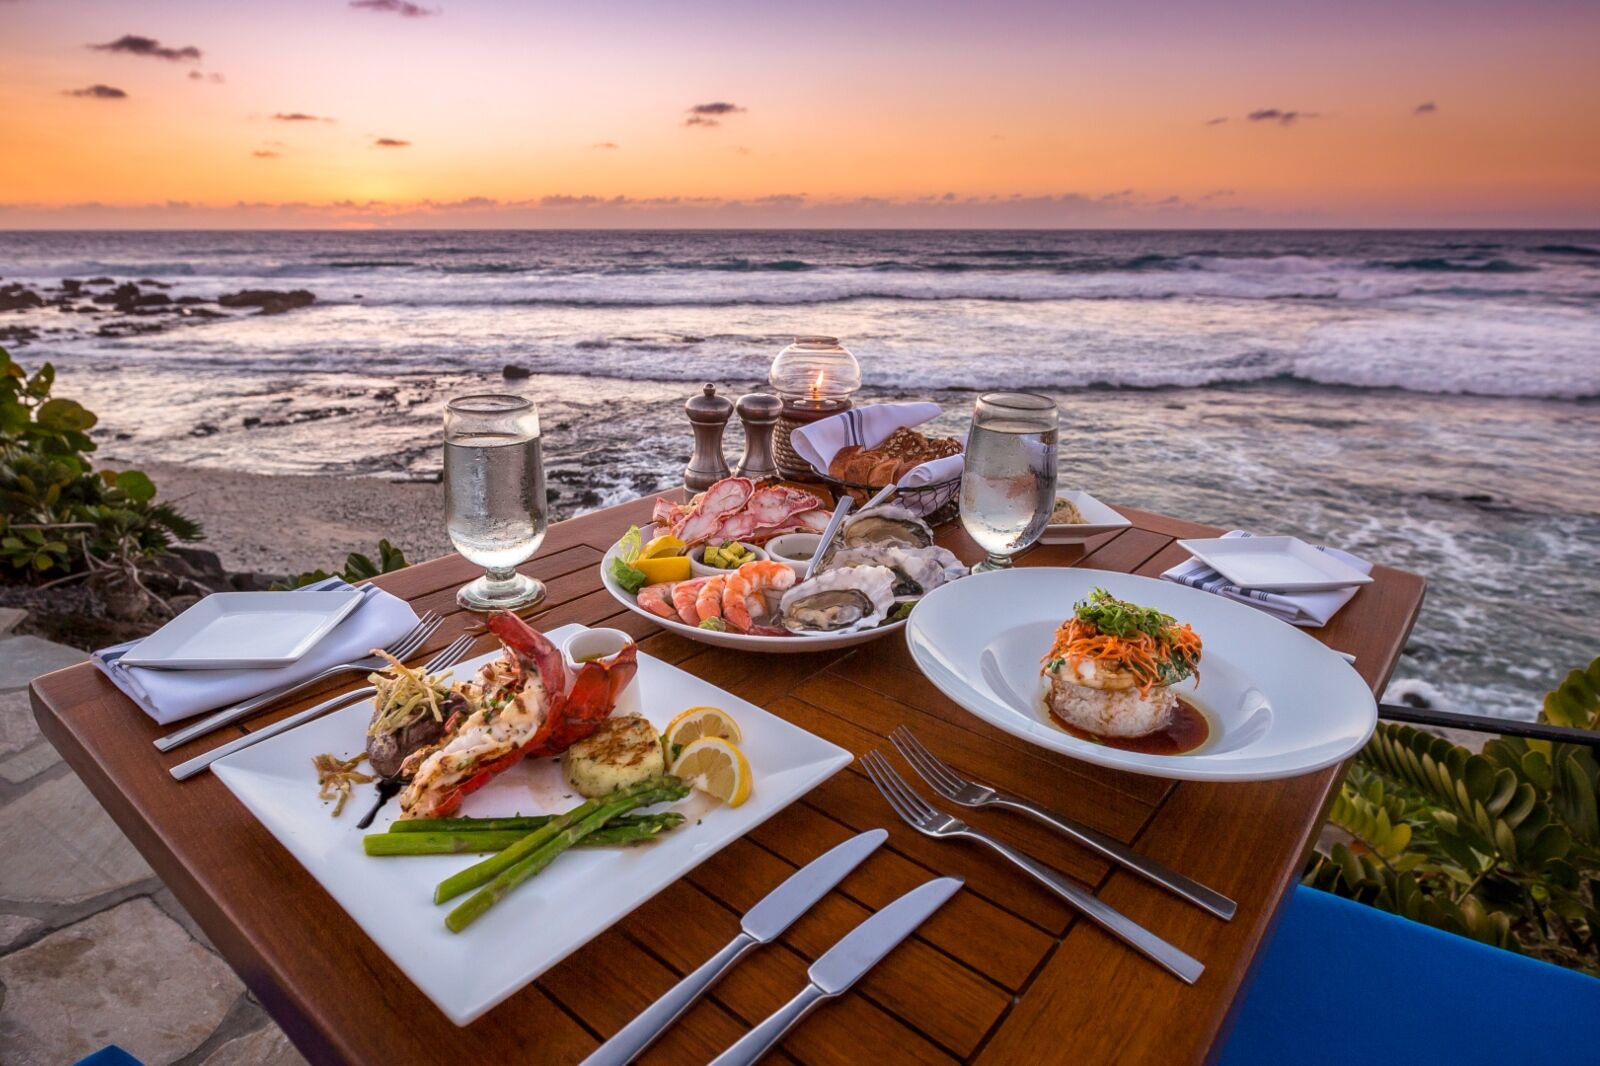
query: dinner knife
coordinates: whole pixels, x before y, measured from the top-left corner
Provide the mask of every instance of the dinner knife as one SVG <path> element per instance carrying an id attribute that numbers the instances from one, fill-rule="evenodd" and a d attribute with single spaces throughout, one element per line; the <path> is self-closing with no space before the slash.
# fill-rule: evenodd
<path id="1" fill-rule="evenodd" d="M 964 884 L 960 878 L 946 877 L 924 883 L 865 920 L 820 957 L 808 970 L 809 984 L 794 998 L 713 1061 L 710 1066 L 751 1066 L 773 1047 L 782 1036 L 822 1001 L 843 993 L 948 900 Z"/>
<path id="2" fill-rule="evenodd" d="M 796 872 L 746 912 L 741 922 L 741 932 L 731 942 L 670 990 L 583 1061 L 582 1066 L 624 1066 L 640 1054 L 749 950 L 776 939 L 790 924 L 822 898 L 888 838 L 886 829 L 869 830 L 837 845 Z"/>
<path id="3" fill-rule="evenodd" d="M 365 687 L 336 695 L 320 703 L 261 728 L 175 766 L 169 771 L 176 780 L 186 780 L 205 770 L 216 760 L 275 736 L 326 713 L 374 695 L 377 690 L 373 687 Z"/>

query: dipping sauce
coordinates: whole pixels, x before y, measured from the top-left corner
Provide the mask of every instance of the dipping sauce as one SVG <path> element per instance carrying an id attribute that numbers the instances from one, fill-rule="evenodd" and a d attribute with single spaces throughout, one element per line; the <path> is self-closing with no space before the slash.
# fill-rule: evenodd
<path id="1" fill-rule="evenodd" d="M 1202 746 L 1209 738 L 1210 729 L 1209 722 L 1204 713 L 1187 700 L 1179 698 L 1167 726 L 1155 732 L 1137 737 L 1115 737 L 1093 734 L 1069 724 L 1051 711 L 1052 722 L 1064 731 L 1080 739 L 1112 748 L 1147 754 L 1174 755 L 1190 752 Z"/>

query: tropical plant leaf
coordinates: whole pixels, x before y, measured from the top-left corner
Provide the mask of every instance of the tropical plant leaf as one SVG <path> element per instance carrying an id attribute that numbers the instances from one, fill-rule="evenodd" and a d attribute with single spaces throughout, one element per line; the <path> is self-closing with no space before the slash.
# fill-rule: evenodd
<path id="1" fill-rule="evenodd" d="M 1539 720 L 1552 724 L 1584 729 L 1600 729 L 1600 656 L 1583 669 L 1570 672 L 1560 685 L 1545 697 Z"/>

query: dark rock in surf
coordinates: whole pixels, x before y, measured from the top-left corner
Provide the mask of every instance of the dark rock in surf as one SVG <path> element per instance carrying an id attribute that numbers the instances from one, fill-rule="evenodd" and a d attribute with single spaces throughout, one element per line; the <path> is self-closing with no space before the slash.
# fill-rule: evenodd
<path id="1" fill-rule="evenodd" d="M 0 311 L 19 310 L 40 307 L 44 305 L 43 297 L 18 283 L 11 283 L 0 287 Z"/>
<path id="2" fill-rule="evenodd" d="M 237 293 L 220 296 L 216 302 L 221 306 L 231 308 L 256 307 L 262 315 L 278 314 L 310 305 L 315 301 L 315 295 L 307 290 L 278 291 L 272 290 L 244 290 Z"/>
<path id="3" fill-rule="evenodd" d="M 92 298 L 95 303 L 105 305 L 110 305 L 120 312 L 130 312 L 135 307 L 142 294 L 138 286 L 132 283 L 124 283 L 111 290 L 97 295 Z"/>
<path id="4" fill-rule="evenodd" d="M 83 284 L 88 285 L 111 285 L 115 284 L 114 279 L 110 277 L 102 276 L 90 279 Z"/>
<path id="5" fill-rule="evenodd" d="M 532 373 L 530 370 L 516 365 L 507 365 L 503 367 L 502 374 L 503 378 L 509 380 L 520 380 L 530 378 Z"/>

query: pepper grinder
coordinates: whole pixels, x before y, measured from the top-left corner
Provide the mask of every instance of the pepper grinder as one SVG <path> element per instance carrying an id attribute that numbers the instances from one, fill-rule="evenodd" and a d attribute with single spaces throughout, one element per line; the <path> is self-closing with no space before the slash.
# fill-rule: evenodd
<path id="1" fill-rule="evenodd" d="M 736 470 L 736 475 L 758 481 L 777 476 L 777 468 L 773 453 L 773 435 L 783 403 L 776 395 L 758 392 L 744 395 L 737 402 L 736 409 L 743 425 L 745 436 L 745 450 Z"/>
<path id="2" fill-rule="evenodd" d="M 684 406 L 694 434 L 694 451 L 684 473 L 684 486 L 694 492 L 703 491 L 716 482 L 731 476 L 723 451 L 723 434 L 733 411 L 733 404 L 725 398 L 717 396 L 715 384 L 706 383 L 702 395 L 691 397 Z"/>

